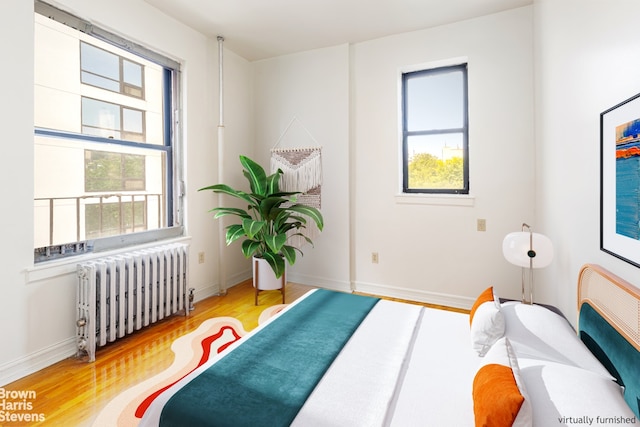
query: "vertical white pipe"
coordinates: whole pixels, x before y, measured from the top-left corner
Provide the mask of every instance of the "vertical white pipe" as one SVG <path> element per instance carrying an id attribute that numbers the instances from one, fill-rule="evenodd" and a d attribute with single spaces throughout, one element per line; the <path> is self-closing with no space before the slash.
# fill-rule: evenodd
<path id="1" fill-rule="evenodd" d="M 224 90 L 223 67 L 223 48 L 224 36 L 217 36 L 218 46 L 219 72 L 219 113 L 218 136 L 218 183 L 224 183 L 224 144 Z M 225 262 L 224 258 L 226 242 L 224 221 L 222 217 L 218 220 L 219 230 L 219 253 L 218 260 L 219 282 L 219 295 L 225 295 L 227 291 Z M 223 206 L 223 195 L 218 193 L 218 206 Z"/>

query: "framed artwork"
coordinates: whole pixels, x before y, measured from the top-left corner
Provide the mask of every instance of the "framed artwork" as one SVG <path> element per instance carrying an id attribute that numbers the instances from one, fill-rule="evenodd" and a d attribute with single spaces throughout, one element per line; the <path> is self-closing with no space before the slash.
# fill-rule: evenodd
<path id="1" fill-rule="evenodd" d="M 600 238 L 601 250 L 640 268 L 640 93 L 601 113 L 600 119 L 601 141 L 601 211 Z"/>

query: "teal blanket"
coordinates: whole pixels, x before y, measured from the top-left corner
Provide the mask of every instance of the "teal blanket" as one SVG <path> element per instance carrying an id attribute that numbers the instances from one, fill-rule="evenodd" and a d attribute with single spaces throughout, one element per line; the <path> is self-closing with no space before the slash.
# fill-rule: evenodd
<path id="1" fill-rule="evenodd" d="M 268 325 L 194 379 L 174 395 L 165 405 L 160 418 L 160 427 L 183 426 L 249 427 L 264 426 L 274 427 L 290 425 L 309 395 L 352 334 L 379 299 L 324 290 L 317 290 L 281 315 L 279 319 Z"/>

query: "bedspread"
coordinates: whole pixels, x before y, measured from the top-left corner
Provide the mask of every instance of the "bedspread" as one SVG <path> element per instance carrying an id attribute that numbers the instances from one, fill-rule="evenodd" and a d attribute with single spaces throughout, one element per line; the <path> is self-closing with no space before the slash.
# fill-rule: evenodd
<path id="1" fill-rule="evenodd" d="M 286 426 L 290 424 L 304 402 L 354 331 L 379 299 L 323 290 L 318 290 L 295 306 L 234 350 L 228 357 L 224 357 L 187 382 L 168 400 L 161 413 L 159 425 L 163 427 L 191 425 L 206 426 L 231 426 L 236 427 L 261 425 Z"/>

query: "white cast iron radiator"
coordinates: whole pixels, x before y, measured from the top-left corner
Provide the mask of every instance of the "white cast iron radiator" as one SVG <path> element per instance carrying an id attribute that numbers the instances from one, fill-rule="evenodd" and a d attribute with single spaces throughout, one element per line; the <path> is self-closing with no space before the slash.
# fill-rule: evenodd
<path id="1" fill-rule="evenodd" d="M 83 352 L 88 353 L 90 362 L 95 361 L 96 347 L 104 345 L 158 321 L 181 310 L 188 316 L 190 303 L 187 293 L 188 273 L 188 245 L 175 243 L 98 259 L 77 265 L 77 270 L 79 281 L 77 291 L 77 334 L 78 356 Z"/>

